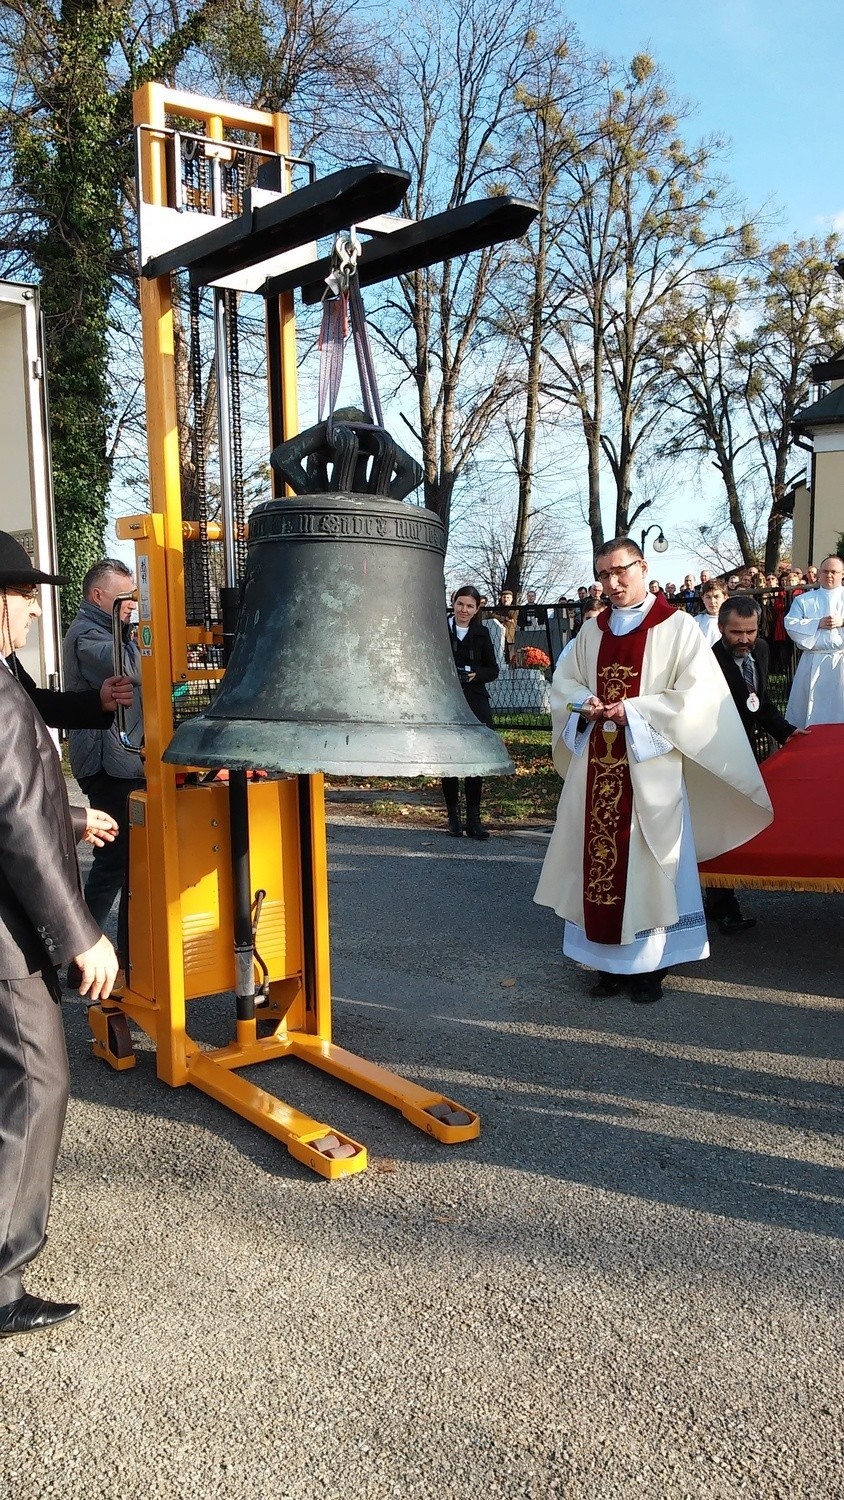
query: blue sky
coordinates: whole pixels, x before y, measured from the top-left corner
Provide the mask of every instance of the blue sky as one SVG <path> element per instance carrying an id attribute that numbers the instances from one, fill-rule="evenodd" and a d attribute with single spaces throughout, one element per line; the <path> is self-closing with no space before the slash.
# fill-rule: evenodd
<path id="1" fill-rule="evenodd" d="M 792 0 L 711 0 L 703 7 L 684 0 L 568 0 L 566 10 L 589 49 L 624 58 L 647 50 L 672 78 L 679 94 L 698 107 L 687 134 L 719 132 L 732 143 L 726 167 L 751 208 L 771 200 L 779 207 L 778 230 L 782 235 L 823 233 L 836 218 L 844 230 L 844 164 L 841 157 L 842 107 L 841 76 L 844 63 L 844 0 L 818 0 L 807 6 Z"/>

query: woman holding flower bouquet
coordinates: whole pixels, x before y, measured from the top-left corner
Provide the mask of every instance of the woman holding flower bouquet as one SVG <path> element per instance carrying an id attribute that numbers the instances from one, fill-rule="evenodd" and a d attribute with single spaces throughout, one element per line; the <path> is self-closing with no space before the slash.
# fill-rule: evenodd
<path id="1" fill-rule="evenodd" d="M 488 631 L 478 617 L 480 594 L 473 586 L 462 586 L 452 597 L 453 615 L 448 624 L 455 663 L 466 700 L 476 718 L 490 728 L 494 727 L 486 685 L 498 677 L 499 671 L 491 638 Z M 482 778 L 468 776 L 465 780 L 466 834 L 472 838 L 485 841 L 490 835 L 480 822 Z M 448 777 L 441 781 L 448 817 L 448 833 L 456 838 L 462 836 L 458 777 Z"/>

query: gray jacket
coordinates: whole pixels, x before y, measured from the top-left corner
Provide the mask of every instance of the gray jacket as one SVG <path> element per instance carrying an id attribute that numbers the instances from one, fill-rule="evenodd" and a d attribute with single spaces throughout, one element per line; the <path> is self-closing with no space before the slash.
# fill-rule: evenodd
<path id="1" fill-rule="evenodd" d="M 99 689 L 104 681 L 113 675 L 113 641 L 111 619 L 107 613 L 88 601 L 83 602 L 64 639 L 63 654 L 65 688 L 70 691 Z M 80 729 L 71 731 L 69 738 L 70 761 L 74 776 L 79 779 L 103 772 L 118 779 L 144 779 L 143 760 L 136 751 L 127 749 L 120 742 L 116 719 L 109 729 Z M 124 630 L 123 660 L 125 673 L 135 684 L 134 701 L 126 710 L 126 729 L 134 745 L 140 745 L 143 735 L 143 724 L 140 685 L 140 656 L 137 646 L 127 638 Z"/>

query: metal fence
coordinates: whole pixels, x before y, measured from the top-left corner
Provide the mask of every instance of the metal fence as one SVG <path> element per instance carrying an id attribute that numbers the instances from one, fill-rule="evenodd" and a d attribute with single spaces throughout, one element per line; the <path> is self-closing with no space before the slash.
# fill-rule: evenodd
<path id="1" fill-rule="evenodd" d="M 553 669 L 561 652 L 580 628 L 581 605 L 570 603 L 566 605 L 541 605 L 485 610 L 483 619 L 490 632 L 499 666 L 499 678 L 487 687 L 497 727 L 550 728 L 549 688 Z M 769 694 L 779 709 L 784 712 L 799 653 L 787 636 L 782 623 L 795 595 L 805 590 L 763 589 L 753 594 L 761 606 L 760 635 L 768 644 L 770 659 Z M 695 616 L 703 611 L 702 601 L 698 598 L 674 605 Z"/>

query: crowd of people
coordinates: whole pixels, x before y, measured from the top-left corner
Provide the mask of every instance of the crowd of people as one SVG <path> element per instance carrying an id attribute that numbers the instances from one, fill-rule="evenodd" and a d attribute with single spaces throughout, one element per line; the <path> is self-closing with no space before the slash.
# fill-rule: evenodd
<path id="1" fill-rule="evenodd" d="M 729 598 L 751 595 L 759 605 L 759 635 L 767 644 L 772 675 L 791 679 L 797 658 L 795 647 L 804 648 L 804 642 L 786 627 L 786 617 L 793 612 L 794 601 L 802 594 L 815 591 L 821 586 L 818 564 L 801 570 L 785 562 L 777 571 L 766 574 L 756 566 L 716 574 L 702 569 L 696 582 L 693 574 L 686 574 L 680 587 L 670 581 L 663 586 L 657 579 L 648 579 L 648 592 L 698 618 L 710 646 L 719 638 L 717 619 L 720 603 Z M 512 592 L 503 590 L 494 606 L 481 594 L 479 609 L 484 622 L 493 621 L 503 633 L 505 660 L 511 661 L 517 634 L 526 630 L 554 635 L 561 645 L 574 637 L 587 619 L 593 618 L 611 603 L 598 582 L 579 586 L 574 597 L 562 595 L 553 603 L 539 603 L 535 591 L 528 588 L 523 605 L 516 604 Z"/>
<path id="2" fill-rule="evenodd" d="M 686 574 L 680 587 L 670 581 L 664 585 L 657 579 L 649 579 L 649 593 L 661 595 L 671 604 L 695 615 L 705 612 L 704 593 L 708 584 L 719 583 L 726 597 L 738 594 L 752 594 L 759 599 L 765 612 L 766 637 L 769 629 L 777 641 L 787 641 L 781 624 L 795 593 L 816 589 L 819 583 L 819 568 L 810 564 L 804 571 L 784 562 L 777 571 L 766 574 L 756 566 L 715 574 L 708 570 L 700 571 L 697 582 L 691 573 Z M 575 596 L 561 595 L 553 602 L 539 603 L 535 590 L 527 589 L 523 605 L 516 604 L 512 591 L 502 590 L 496 603 L 491 606 L 486 596 L 481 595 L 480 609 L 485 615 L 500 620 L 512 640 L 517 629 L 542 629 L 551 615 L 567 615 L 570 634 L 575 634 L 585 617 L 592 617 L 598 609 L 607 607 L 609 601 L 598 582 L 578 586 Z"/>

